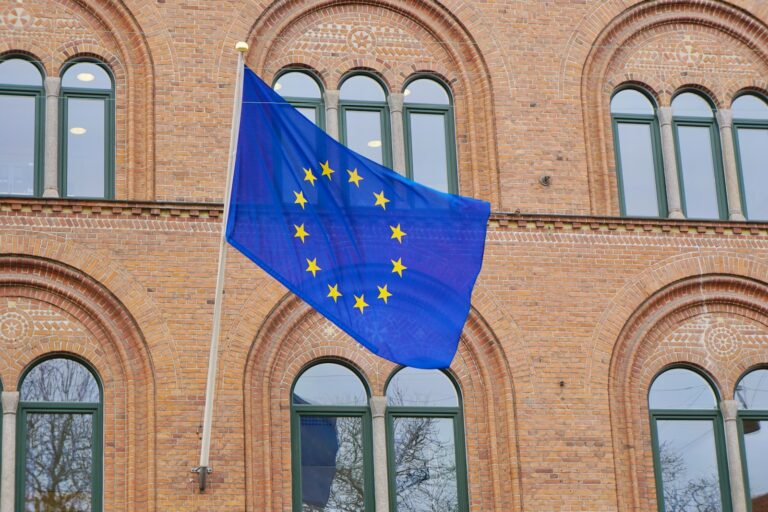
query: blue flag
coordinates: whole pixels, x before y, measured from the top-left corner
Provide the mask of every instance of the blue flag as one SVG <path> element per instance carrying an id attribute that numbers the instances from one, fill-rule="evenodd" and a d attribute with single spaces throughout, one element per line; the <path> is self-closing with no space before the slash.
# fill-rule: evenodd
<path id="1" fill-rule="evenodd" d="M 372 352 L 396 363 L 421 368 L 444 368 L 450 365 L 469 311 L 471 292 L 481 267 L 490 206 L 486 202 L 439 192 L 414 182 L 346 148 L 321 130 L 283 99 L 250 70 L 245 67 L 241 119 L 226 235 L 228 242 Z"/>

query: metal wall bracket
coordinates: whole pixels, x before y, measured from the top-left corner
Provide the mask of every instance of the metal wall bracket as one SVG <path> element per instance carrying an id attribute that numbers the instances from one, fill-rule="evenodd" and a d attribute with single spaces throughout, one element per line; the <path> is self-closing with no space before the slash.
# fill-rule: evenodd
<path id="1" fill-rule="evenodd" d="M 199 466 L 191 469 L 191 473 L 197 473 L 198 475 L 199 488 L 200 492 L 205 492 L 207 485 L 207 476 L 213 472 L 213 470 L 211 467 Z"/>

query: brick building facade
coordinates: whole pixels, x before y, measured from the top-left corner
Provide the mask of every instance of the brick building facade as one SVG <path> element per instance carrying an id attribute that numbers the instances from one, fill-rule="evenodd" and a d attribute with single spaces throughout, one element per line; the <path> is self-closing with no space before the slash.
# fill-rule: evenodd
<path id="1" fill-rule="evenodd" d="M 51 353 L 72 356 L 92 367 L 102 386 L 103 474 L 98 476 L 103 511 L 277 511 L 292 510 L 291 389 L 302 369 L 319 360 L 342 362 L 359 371 L 373 397 L 381 397 L 395 366 L 368 353 L 236 251 L 229 250 L 209 488 L 201 494 L 191 470 L 198 458 L 236 60 L 235 41 L 249 42 L 246 63 L 269 83 L 285 68 L 308 69 L 323 86 L 326 129 L 338 132 L 338 88 L 349 72 L 362 69 L 378 77 L 389 93 L 394 167 L 402 167 L 402 93 L 410 78 L 427 72 L 448 85 L 452 96 L 458 191 L 492 203 L 484 263 L 458 353 L 450 370 L 462 396 L 469 511 L 657 511 L 660 500 L 648 396 L 654 377 L 677 365 L 701 373 L 716 391 L 720 492 L 719 510 L 747 511 L 749 452 L 735 388 L 744 374 L 768 364 L 768 222 L 750 219 L 744 165 L 730 115 L 732 102 L 746 92 L 759 98 L 768 93 L 768 3 L 758 0 L 459 1 L 327 0 L 0 0 L 0 58 L 25 58 L 37 64 L 46 82 L 40 109 L 61 97 L 56 80 L 75 58 L 99 59 L 114 79 L 113 199 L 61 198 L 61 132 L 46 118 L 38 197 L 0 198 L 0 374 L 4 404 L 1 512 L 11 512 L 20 498 L 16 403 L 24 372 Z M 641 90 L 655 103 L 665 204 L 658 218 L 625 216 L 610 103 L 614 93 L 628 86 Z M 675 169 L 669 106 L 682 90 L 701 94 L 713 103 L 725 214 L 721 219 L 689 220 Z"/>

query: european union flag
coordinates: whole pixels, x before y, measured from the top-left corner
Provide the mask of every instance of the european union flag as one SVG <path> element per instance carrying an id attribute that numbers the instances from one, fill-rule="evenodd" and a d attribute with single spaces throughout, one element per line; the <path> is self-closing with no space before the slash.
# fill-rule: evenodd
<path id="1" fill-rule="evenodd" d="M 313 124 L 246 67 L 244 76 L 241 118 L 226 235 L 231 244 L 372 352 L 396 363 L 421 368 L 446 368 L 453 358 L 469 311 L 471 292 L 482 264 L 489 203 L 440 192 L 416 183 L 346 148 Z"/>

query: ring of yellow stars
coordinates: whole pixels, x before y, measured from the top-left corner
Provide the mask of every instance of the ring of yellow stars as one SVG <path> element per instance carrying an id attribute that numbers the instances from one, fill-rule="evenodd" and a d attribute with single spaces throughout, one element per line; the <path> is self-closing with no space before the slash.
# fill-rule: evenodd
<path id="1" fill-rule="evenodd" d="M 331 169 L 328 161 L 324 162 L 326 163 L 321 163 L 322 172 L 322 176 L 327 176 L 329 180 L 332 180 L 332 176 L 331 176 L 335 171 Z"/>
<path id="2" fill-rule="evenodd" d="M 305 229 L 304 224 L 300 225 L 294 225 L 296 232 L 294 236 L 294 238 L 300 238 L 302 243 L 304 243 L 306 237 L 310 235 Z"/>
<path id="3" fill-rule="evenodd" d="M 320 270 L 322 270 L 317 264 L 317 258 L 315 258 L 311 260 L 307 258 L 306 260 L 308 265 L 306 271 L 312 273 L 313 277 L 316 277 L 316 272 Z"/>
<path id="4" fill-rule="evenodd" d="M 389 303 L 388 302 L 388 298 L 392 296 L 392 294 L 387 290 L 388 285 L 385 284 L 383 287 L 377 286 L 379 292 L 378 299 L 384 300 L 385 304 Z"/>
<path id="5" fill-rule="evenodd" d="M 402 271 L 407 269 L 407 267 L 406 266 L 402 264 L 402 258 L 397 259 L 399 260 L 391 260 L 391 262 L 393 266 L 392 273 L 397 273 L 401 278 L 402 276 Z"/>
<path id="6" fill-rule="evenodd" d="M 358 189 L 359 187 L 359 182 L 363 180 L 364 178 L 358 174 L 358 172 L 356 168 L 355 169 L 347 171 L 349 175 L 349 183 L 353 183 L 355 184 Z"/>
<path id="7" fill-rule="evenodd" d="M 399 243 L 402 243 L 402 238 L 407 235 L 407 233 L 401 230 L 401 225 L 399 224 L 396 226 L 389 226 L 392 231 L 391 239 L 397 239 Z"/>
<path id="8" fill-rule="evenodd" d="M 305 174 L 304 181 L 306 181 L 310 182 L 312 186 L 315 186 L 315 182 L 317 179 L 314 175 L 311 168 L 305 168 L 303 169 Z"/>
<path id="9" fill-rule="evenodd" d="M 359 297 L 355 295 L 354 294 L 355 302 L 355 303 L 353 307 L 359 309 L 361 314 L 365 313 L 364 312 L 364 309 L 369 306 L 364 300 L 364 294 L 360 296 Z"/>
<path id="10" fill-rule="evenodd" d="M 391 201 L 384 196 L 384 192 L 383 190 L 379 193 L 373 193 L 376 199 L 375 205 L 373 206 L 381 206 L 385 211 L 386 209 L 386 203 L 390 202 Z"/>
<path id="11" fill-rule="evenodd" d="M 300 205 L 303 210 L 305 207 L 305 205 L 308 201 L 307 200 L 303 195 L 303 191 L 299 191 L 299 192 L 294 191 L 295 197 L 296 195 L 295 203 Z"/>
<path id="12" fill-rule="evenodd" d="M 334 303 L 336 303 L 338 298 L 342 296 L 342 294 L 338 289 L 338 284 L 332 286 L 330 284 L 326 285 L 328 286 L 329 292 L 327 296 L 328 297 L 333 299 Z"/>

